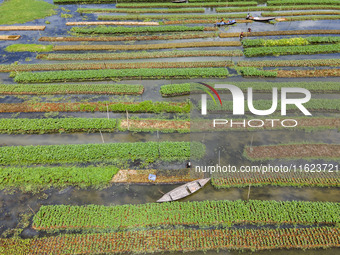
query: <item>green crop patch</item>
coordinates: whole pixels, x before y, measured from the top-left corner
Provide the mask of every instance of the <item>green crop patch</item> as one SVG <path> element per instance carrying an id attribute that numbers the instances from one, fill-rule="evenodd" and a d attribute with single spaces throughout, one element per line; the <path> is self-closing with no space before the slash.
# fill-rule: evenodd
<path id="1" fill-rule="evenodd" d="M 177 5 L 172 3 L 120 3 L 116 4 L 116 8 L 180 8 L 201 7 L 222 7 L 226 6 L 226 2 L 206 2 L 208 3 L 201 2 L 202 3 L 198 2 L 194 3 L 182 3 Z M 252 1 L 240 1 L 238 2 L 228 2 L 227 5 L 230 6 L 256 6 L 258 2 Z"/>
<path id="2" fill-rule="evenodd" d="M 281 224 L 304 225 L 326 224 L 333 225 L 340 222 L 340 218 L 338 212 L 340 208 L 340 203 L 289 201 L 285 202 L 252 200 L 248 201 L 243 201 L 239 200 L 235 201 L 220 201 L 184 202 L 163 203 L 159 204 L 155 203 L 138 205 L 104 206 L 97 205 L 79 206 L 60 205 L 42 206 L 33 219 L 33 228 L 40 230 L 48 230 L 52 231 L 67 230 L 99 230 L 103 229 L 108 230 L 116 230 L 166 226 L 173 225 L 186 225 L 204 227 L 217 226 L 227 227 L 233 225 L 245 224 L 262 225 L 270 224 L 281 225 Z M 91 217 L 96 214 L 102 217 Z"/>
<path id="3" fill-rule="evenodd" d="M 188 8 L 162 9 L 136 9 L 128 8 L 124 9 L 122 8 L 79 8 L 78 7 L 77 12 L 82 13 L 203 13 L 205 12 L 204 8 Z"/>
<path id="4" fill-rule="evenodd" d="M 15 75 L 15 81 L 19 83 L 38 83 L 72 81 L 92 81 L 110 80 L 119 78 L 130 79 L 150 79 L 173 78 L 206 78 L 213 77 L 224 78 L 229 75 L 227 68 L 186 68 L 180 69 L 174 68 L 154 69 L 142 68 L 140 69 L 121 69 L 74 71 L 67 71 L 35 72 L 20 72 Z"/>
<path id="5" fill-rule="evenodd" d="M 46 84 L 0 84 L 0 94 L 7 95 L 20 95 L 24 94 L 31 95 L 45 95 L 68 94 L 99 94 L 122 95 L 138 95 L 142 94 L 144 90 L 144 86 L 140 85 L 128 84 Z"/>
<path id="6" fill-rule="evenodd" d="M 216 12 L 222 12 L 220 13 L 227 12 L 241 12 L 260 11 L 278 11 L 278 7 L 280 11 L 289 10 L 336 10 L 340 10 L 340 6 L 338 5 L 291 5 L 287 6 L 282 4 L 280 7 L 276 6 L 260 6 L 240 7 L 232 8 L 228 7 L 216 8 Z"/>
<path id="7" fill-rule="evenodd" d="M 274 60 L 252 61 L 239 61 L 236 65 L 243 67 L 282 67 L 286 66 L 299 67 L 307 67 L 328 66 L 340 66 L 340 59 L 305 59 L 303 60 Z M 318 88 L 322 91 L 323 85 Z"/>
<path id="8" fill-rule="evenodd" d="M 63 188 L 71 185 L 82 188 L 92 187 L 95 188 L 101 188 L 109 185 L 112 178 L 119 170 L 118 168 L 110 166 L 93 166 L 87 167 L 65 166 L 58 167 L 12 167 L 0 168 L 0 189 L 18 189 L 26 191 L 45 189 L 52 187 Z"/>
<path id="9" fill-rule="evenodd" d="M 274 5 L 320 5 L 340 5 L 340 2 L 337 0 L 270 0 L 266 2 L 269 6 Z"/>
<path id="10" fill-rule="evenodd" d="M 26 119 L 22 118 L 18 119 L 6 118 L 2 118 L 0 121 L 0 133 L 15 134 L 31 134 L 36 133 L 40 134 L 47 133 L 59 133 L 84 132 L 97 132 L 101 131 L 106 132 L 111 132 L 115 130 L 116 126 L 116 119 L 96 118 L 71 118 L 49 119 Z"/>
<path id="11" fill-rule="evenodd" d="M 47 45 L 29 44 L 14 44 L 7 46 L 5 49 L 5 51 L 12 52 L 21 52 L 25 51 L 32 52 L 49 52 L 53 50 L 53 45 Z"/>
<path id="12" fill-rule="evenodd" d="M 18 164 L 22 165 L 33 164 L 70 163 L 106 162 L 116 162 L 142 160 L 149 163 L 159 160 L 164 161 L 181 161 L 188 160 L 192 156 L 198 158 L 204 157 L 205 151 L 205 146 L 200 143 L 178 142 L 138 142 L 134 143 L 118 143 L 96 144 L 57 145 L 35 146 L 10 146 L 0 147 L 0 165 Z M 193 153 L 190 152 L 193 148 Z"/>

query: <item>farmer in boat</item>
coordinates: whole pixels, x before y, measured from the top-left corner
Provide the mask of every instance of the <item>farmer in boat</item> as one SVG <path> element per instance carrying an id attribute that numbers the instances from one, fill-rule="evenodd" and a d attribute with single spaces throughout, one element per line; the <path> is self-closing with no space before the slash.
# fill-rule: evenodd
<path id="1" fill-rule="evenodd" d="M 220 23 L 225 23 L 223 16 L 220 21 Z"/>
<path id="2" fill-rule="evenodd" d="M 191 168 L 191 162 L 189 160 L 186 165 L 186 168 Z"/>
<path id="3" fill-rule="evenodd" d="M 243 39 L 244 35 L 242 31 L 240 34 L 240 39 Z"/>
<path id="4" fill-rule="evenodd" d="M 251 33 L 252 29 L 251 31 L 251 28 L 248 28 L 248 32 Z"/>
<path id="5" fill-rule="evenodd" d="M 247 20 L 250 19 L 250 13 L 248 13 L 246 17 Z"/>

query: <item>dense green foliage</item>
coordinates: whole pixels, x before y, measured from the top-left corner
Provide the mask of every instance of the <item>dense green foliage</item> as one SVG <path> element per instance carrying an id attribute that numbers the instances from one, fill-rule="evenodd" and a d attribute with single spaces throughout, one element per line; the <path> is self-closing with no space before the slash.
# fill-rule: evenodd
<path id="1" fill-rule="evenodd" d="M 125 59 L 138 59 L 161 58 L 170 58 L 189 57 L 212 56 L 243 56 L 243 52 L 240 50 L 222 50 L 218 51 L 214 50 L 207 50 L 183 51 L 177 50 L 175 51 L 168 51 L 146 52 L 142 51 L 138 52 L 111 53 L 92 53 L 70 54 L 51 54 L 43 55 L 43 54 L 36 56 L 40 59 L 53 60 L 109 60 L 120 59 L 118 60 Z"/>
<path id="2" fill-rule="evenodd" d="M 110 166 L 93 166 L 87 167 L 65 166 L 58 167 L 14 167 L 0 168 L 0 189 L 17 188 L 26 191 L 34 190 L 43 188 L 44 189 L 52 187 L 56 187 L 60 188 L 72 185 L 83 188 L 90 187 L 101 187 L 108 185 L 114 175 L 118 172 L 118 168 Z"/>
<path id="3" fill-rule="evenodd" d="M 173 3 L 126 3 L 128 4 L 122 3 L 118 3 L 115 8 L 182 8 L 187 7 L 185 8 L 196 7 L 222 7 L 226 6 L 226 2 L 206 2 L 208 3 L 201 2 L 202 3 L 198 2 L 194 3 L 182 3 L 178 5 Z M 240 2 L 228 2 L 228 6 L 256 6 L 258 2 L 252 1 L 244 1 Z"/>
<path id="4" fill-rule="evenodd" d="M 340 6 L 336 5 L 291 5 L 289 6 L 283 5 L 279 7 L 280 11 L 287 10 L 320 10 L 324 9 L 329 10 L 339 10 Z M 251 6 L 249 7 L 240 7 L 232 8 L 228 7 L 220 8 L 216 8 L 216 12 L 242 12 L 259 11 L 263 11 L 261 10 L 268 11 L 277 11 L 278 7 L 276 6 Z"/>
<path id="5" fill-rule="evenodd" d="M 124 27 L 104 26 L 97 26 L 93 27 L 72 27 L 70 31 L 79 34 L 103 34 L 136 33 L 144 33 L 165 32 L 173 32 L 196 31 L 204 31 L 204 26 L 153 26 L 131 27 Z"/>
<path id="6" fill-rule="evenodd" d="M 258 69 L 254 67 L 240 67 L 239 70 L 241 72 L 242 76 L 247 77 L 255 76 L 258 77 L 277 77 L 277 71 L 273 70 L 266 70 Z"/>
<path id="7" fill-rule="evenodd" d="M 225 68 L 186 68 L 180 69 L 174 68 L 154 69 L 142 68 L 140 69 L 119 69 L 97 70 L 75 71 L 62 71 L 40 72 L 25 72 L 17 73 L 14 80 L 19 83 L 36 83 L 68 81 L 74 81 L 107 80 L 119 78 L 132 79 L 138 78 L 143 79 L 172 78 L 201 78 L 216 77 L 223 78 L 228 76 L 228 70 Z"/>
<path id="8" fill-rule="evenodd" d="M 11 44 L 5 48 L 5 51 L 12 52 L 21 52 L 25 51 L 34 52 L 49 52 L 53 50 L 53 45 L 47 45 L 29 44 Z"/>
<path id="9" fill-rule="evenodd" d="M 262 56 L 269 55 L 285 55 L 306 54 L 312 54 L 333 53 L 339 53 L 340 51 L 340 44 L 335 44 L 333 45 L 318 45 L 296 46 L 290 46 L 268 47 L 256 47 L 248 48 L 244 49 L 244 55 L 248 57 Z"/>
<path id="10" fill-rule="evenodd" d="M 191 156 L 201 158 L 205 153 L 205 146 L 199 143 L 179 142 L 138 142 L 134 143 L 118 143 L 96 144 L 55 145 L 37 146 L 10 146 L 0 147 L 0 165 L 19 164 L 35 164 L 58 163 L 73 163 L 80 162 L 84 163 L 91 162 L 106 162 L 144 160 L 149 163 L 157 160 L 170 161 L 180 161 L 189 159 Z M 193 149 L 192 154 L 190 149 Z"/>
<path id="11" fill-rule="evenodd" d="M 117 94 L 121 95 L 126 94 L 132 94 L 136 95 L 138 94 L 142 94 L 144 90 L 144 86 L 140 85 L 130 84 L 47 84 L 49 85 L 41 84 L 0 84 L 0 94 L 32 94 L 36 95 L 55 94 Z"/>
<path id="12" fill-rule="evenodd" d="M 254 92 L 272 91 L 273 86 L 279 89 L 283 87 L 292 87 L 305 88 L 312 92 L 340 92 L 340 82 L 274 82 L 229 82 L 236 86 L 245 91 L 251 86 Z M 160 92 L 162 96 L 188 95 L 192 92 L 196 93 L 202 91 L 197 88 L 202 85 L 192 83 L 184 83 L 180 84 L 173 84 L 161 85 Z M 220 94 L 225 92 L 229 93 L 229 90 L 225 89 L 216 89 Z M 208 83 L 214 87 L 214 85 L 219 83 Z"/>
<path id="13" fill-rule="evenodd" d="M 40 19 L 56 14 L 55 10 L 53 10 L 57 7 L 53 5 L 42 0 L 11 0 L 7 1 L 2 1 L 0 5 L 0 25 L 8 25 L 12 24 L 25 23 L 29 21 L 32 21 L 36 19 Z"/>
<path id="14" fill-rule="evenodd" d="M 0 133 L 14 134 L 37 133 L 41 133 L 72 132 L 90 132 L 109 131 L 113 131 L 116 126 L 116 119 L 96 118 L 78 118 L 40 119 L 29 119 L 21 118 L 17 119 L 9 118 L 0 118 Z"/>
<path id="15" fill-rule="evenodd" d="M 340 218 L 338 212 L 340 209 L 340 203 L 289 201 L 285 202 L 253 200 L 247 201 L 225 201 L 215 201 L 158 203 L 134 205 L 110 206 L 91 205 L 85 206 L 54 205 L 50 206 L 42 206 L 33 219 L 33 227 L 37 229 L 57 231 L 64 229 L 68 230 L 103 229 L 117 230 L 175 225 L 193 225 L 201 227 L 216 226 L 216 225 L 225 227 L 237 224 L 252 224 L 256 225 L 275 224 L 305 224 L 309 225 L 320 224 L 335 224 L 340 222 Z M 93 215 L 99 215 L 102 217 L 96 217 Z"/>
<path id="16" fill-rule="evenodd" d="M 340 5 L 340 2 L 337 0 L 270 0 L 266 2 L 269 6 L 272 5 L 319 5 L 317 4 L 324 5 Z"/>
<path id="17" fill-rule="evenodd" d="M 275 16 L 288 16 L 313 15 L 340 15 L 340 11 L 327 10 L 325 11 L 304 11 L 286 12 L 263 12 L 262 11 L 261 16 L 266 17 Z"/>
<path id="18" fill-rule="evenodd" d="M 128 8 L 124 9 L 122 8 L 79 8 L 78 7 L 77 12 L 82 13 L 204 13 L 204 8 L 185 8 L 181 9 L 177 8 L 173 9 L 142 9 Z"/>
<path id="19" fill-rule="evenodd" d="M 319 36 L 311 36 L 313 37 L 297 38 L 288 38 L 275 40 L 269 39 L 270 40 L 260 39 L 251 39 L 243 40 L 242 43 L 243 47 L 264 47 L 283 46 L 296 46 L 312 44 L 317 44 L 322 43 L 326 44 L 339 43 L 340 41 L 340 37 L 328 36 L 323 37 Z"/>

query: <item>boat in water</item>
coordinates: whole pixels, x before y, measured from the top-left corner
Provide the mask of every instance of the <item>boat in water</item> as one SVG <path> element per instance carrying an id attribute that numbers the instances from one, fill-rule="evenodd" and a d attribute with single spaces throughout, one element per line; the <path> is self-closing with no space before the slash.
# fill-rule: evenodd
<path id="1" fill-rule="evenodd" d="M 250 20 L 264 22 L 268 21 L 275 20 L 275 17 L 249 17 L 248 19 Z"/>
<path id="2" fill-rule="evenodd" d="M 218 27 L 226 25 L 232 25 L 236 23 L 236 20 L 230 20 L 227 22 L 218 22 L 214 25 Z"/>
<path id="3" fill-rule="evenodd" d="M 187 0 L 173 0 L 172 3 L 187 3 Z"/>
<path id="4" fill-rule="evenodd" d="M 163 195 L 157 202 L 169 202 L 178 200 L 188 196 L 192 194 L 202 188 L 208 183 L 211 178 L 206 178 L 204 179 L 199 179 L 185 184 L 178 187 Z"/>

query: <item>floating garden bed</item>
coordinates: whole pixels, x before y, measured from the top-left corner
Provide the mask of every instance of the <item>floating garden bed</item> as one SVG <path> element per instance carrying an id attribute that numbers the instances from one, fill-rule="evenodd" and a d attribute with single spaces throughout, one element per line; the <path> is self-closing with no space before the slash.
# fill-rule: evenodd
<path id="1" fill-rule="evenodd" d="M 47 41 L 51 42 L 56 41 L 133 41 L 156 40 L 170 40 L 187 39 L 210 38 L 212 38 L 217 36 L 219 36 L 215 33 L 196 32 L 198 33 L 187 34 L 189 33 L 178 34 L 164 35 L 158 35 L 136 36 L 116 36 L 86 37 L 43 37 L 39 38 L 39 41 Z"/>
<path id="2" fill-rule="evenodd" d="M 152 33 L 173 32 L 197 31 L 204 31 L 206 27 L 202 26 L 156 26 L 134 27 L 124 27 L 102 26 L 98 26 L 96 27 L 72 27 L 70 31 L 73 33 L 80 34 L 110 34 L 133 33 Z"/>
<path id="3" fill-rule="evenodd" d="M 135 132 L 152 132 L 157 131 L 166 132 L 178 132 L 185 133 L 190 132 L 190 121 L 188 120 L 177 120 L 155 119 L 129 119 L 128 121 L 125 119 L 121 119 L 123 120 L 120 120 L 118 125 L 118 129 L 122 131 L 126 131 L 127 130 Z"/>
<path id="4" fill-rule="evenodd" d="M 269 39 L 270 40 L 261 39 L 243 40 L 242 43 L 243 47 L 247 48 L 250 47 L 264 47 L 285 46 L 299 46 L 311 44 L 335 44 L 340 42 L 340 37 L 329 37 L 311 36 L 313 37 L 309 37 L 301 38 L 303 37 L 291 38 L 279 39 L 275 40 Z"/>
<path id="5" fill-rule="evenodd" d="M 275 6 L 255 6 L 245 7 L 227 8 L 229 7 L 223 8 L 216 8 L 216 12 L 222 12 L 220 13 L 227 12 L 240 12 L 261 11 L 275 11 L 282 10 L 280 11 L 289 10 L 287 11 L 296 10 L 324 10 L 322 9 L 331 10 L 340 10 L 340 6 L 336 5 L 288 5 L 290 6 L 283 5 L 279 6 L 281 7 Z"/>
<path id="6" fill-rule="evenodd" d="M 12 167 L 0 168 L 0 189 L 17 189 L 27 191 L 46 189 L 53 187 L 57 188 L 61 188 L 69 186 L 75 186 L 81 188 L 86 188 L 90 187 L 95 188 L 103 188 L 109 185 L 112 178 L 118 171 L 118 168 L 111 166 L 90 166 L 86 167 L 68 166 L 60 166 L 56 167 Z"/>
<path id="7" fill-rule="evenodd" d="M 194 51 L 172 51 L 150 52 L 144 52 L 122 53 L 96 53 L 74 54 L 41 54 L 37 55 L 37 59 L 54 60 L 108 60 L 137 59 L 163 58 L 195 57 L 218 56 L 243 56 L 243 52 L 240 50 L 223 50 L 217 51 L 213 50 L 205 51 L 199 50 Z"/>
<path id="8" fill-rule="evenodd" d="M 45 29 L 47 27 L 45 26 L 24 26 L 21 25 L 17 26 L 0 26 L 0 31 L 35 31 L 39 30 L 41 31 Z"/>
<path id="9" fill-rule="evenodd" d="M 246 37 L 267 36 L 288 35 L 295 35 L 324 34 L 340 34 L 340 30 L 288 30 L 284 31 L 273 31 L 253 32 L 245 32 L 244 35 Z M 238 37 L 239 37 L 240 33 L 221 33 L 220 32 L 219 37 L 223 38 Z"/>
<path id="10" fill-rule="evenodd" d="M 339 228 L 333 227 L 316 227 L 312 228 L 289 228 L 283 229 L 279 228 L 271 229 L 231 229 L 217 230 L 213 229 L 203 230 L 181 229 L 173 230 L 121 231 L 123 232 L 86 234 L 62 235 L 42 238 L 26 239 L 15 238 L 7 239 L 0 239 L 0 243 L 4 250 L 5 254 L 13 254 L 13 246 L 16 250 L 20 249 L 24 254 L 34 254 L 51 253 L 62 254 L 69 253 L 73 254 L 96 253 L 123 253 L 127 252 L 136 253 L 171 252 L 182 251 L 184 252 L 195 251 L 219 250 L 223 249 L 244 251 L 249 250 L 254 251 L 280 249 L 310 249 L 340 247 L 340 232 Z"/>
<path id="11" fill-rule="evenodd" d="M 326 10 L 324 11 L 305 11 L 287 12 L 263 12 L 262 11 L 261 16 L 266 17 L 270 17 L 275 16 L 273 17 L 282 16 L 295 16 L 314 15 L 340 15 L 340 11 Z"/>
<path id="12" fill-rule="evenodd" d="M 270 55 L 286 55 L 309 54 L 320 54 L 339 53 L 340 51 L 340 44 L 332 44 L 330 45 L 316 45 L 294 46 L 288 46 L 266 47 L 253 47 L 244 49 L 244 55 L 247 57 L 263 56 Z"/>
<path id="13" fill-rule="evenodd" d="M 71 163 L 108 162 L 116 162 L 142 160 L 149 163 L 159 160 L 164 161 L 181 161 L 188 160 L 192 156 L 198 158 L 204 157 L 205 151 L 205 147 L 202 143 L 179 142 L 138 142 L 134 143 L 117 143 L 95 144 L 51 145 L 25 146 L 10 146 L 0 147 L 1 156 L 0 161 L 1 165 L 18 165 L 36 164 Z"/>
<path id="14" fill-rule="evenodd" d="M 25 51 L 32 52 L 48 52 L 53 50 L 53 45 L 48 45 L 30 44 L 14 44 L 7 46 L 5 49 L 5 51 L 12 52 L 21 52 Z"/>
<path id="15" fill-rule="evenodd" d="M 101 50 L 112 50 L 110 51 L 119 50 L 143 50 L 166 49 L 186 48 L 209 47 L 232 47 L 241 46 L 241 43 L 238 41 L 210 41 L 206 42 L 194 42 L 172 43 L 151 44 L 131 45 L 103 45 L 105 44 L 99 45 L 57 45 L 53 47 L 53 51 L 80 51 Z"/>
<path id="16" fill-rule="evenodd" d="M 54 119 L 50 118 L 44 119 L 29 119 L 21 118 L 17 119 L 9 118 L 2 118 L 0 121 L 0 133 L 15 134 L 33 134 L 56 133 L 86 132 L 88 133 L 95 132 L 103 131 L 101 132 L 111 132 L 115 130 L 116 126 L 116 119 L 96 118 L 62 118 Z"/>
<path id="17" fill-rule="evenodd" d="M 313 16 L 302 16 L 286 17 L 282 20 L 279 21 L 295 21 L 312 20 L 338 20 L 340 19 L 340 15 L 322 15 L 316 16 L 317 15 Z"/>
<path id="18" fill-rule="evenodd" d="M 340 145 L 330 144 L 283 144 L 281 145 L 253 146 L 252 147 L 246 146 L 244 150 L 244 156 L 249 159 L 253 161 L 263 160 L 278 159 L 307 159 L 340 160 Z"/>
<path id="19" fill-rule="evenodd" d="M 144 101 L 139 103 L 117 102 L 107 102 L 85 103 L 18 103 L 8 103 L 0 104 L 0 112 L 93 112 L 98 111 L 105 112 L 109 111 L 116 112 L 122 112 L 147 113 L 159 113 L 163 112 L 186 113 L 190 112 L 190 103 L 160 102 Z"/>
<path id="20" fill-rule="evenodd" d="M 121 3 L 116 4 L 116 8 L 180 8 L 201 7 L 211 7 L 240 6 L 256 6 L 258 2 L 252 1 L 241 1 L 239 2 L 227 2 L 229 3 L 221 2 L 209 2 L 203 3 L 205 2 L 189 3 L 183 3 L 179 4 L 169 3 Z"/>
<path id="21" fill-rule="evenodd" d="M 243 67 L 286 67 L 290 66 L 295 67 L 306 67 L 327 66 L 340 66 L 340 59 L 305 59 L 303 60 L 274 60 L 252 61 L 239 61 L 236 65 Z"/>
<path id="22" fill-rule="evenodd" d="M 121 95 L 141 95 L 144 91 L 144 86 L 140 85 L 128 84 L 50 84 L 46 85 L 40 84 L 0 84 L 0 94 L 5 95 L 51 95 L 64 94 L 62 95 L 71 94 L 98 94 Z"/>
<path id="23" fill-rule="evenodd" d="M 0 40 L 10 40 L 12 41 L 20 39 L 21 36 L 19 35 L 0 35 Z"/>
<path id="24" fill-rule="evenodd" d="M 97 70 L 75 71 L 61 71 L 39 72 L 20 72 L 16 74 L 14 80 L 19 83 L 43 83 L 56 82 L 79 81 L 99 81 L 117 79 L 161 79 L 174 78 L 178 79 L 191 78 L 210 78 L 214 77 L 223 78 L 228 77 L 229 73 L 226 68 L 185 68 L 181 69 L 173 68 L 165 68 L 161 69 L 157 68 L 141 68 L 139 69 L 113 69 Z"/>
<path id="25" fill-rule="evenodd" d="M 146 8 L 140 9 L 134 9 L 130 8 L 126 9 L 120 8 L 79 8 L 78 7 L 77 12 L 82 13 L 203 13 L 205 12 L 204 8 L 185 8 L 165 9 L 144 9 Z"/>
<path id="26" fill-rule="evenodd" d="M 0 65 L 0 72 L 10 72 L 33 71 L 43 71 L 66 70 L 92 70 L 115 69 L 129 69 L 152 68 L 186 68 L 209 67 L 221 67 L 232 66 L 234 63 L 231 61 L 200 61 L 198 62 L 154 62 L 122 63 L 80 63 L 46 64 L 22 64 L 16 65 L 12 64 L 8 65 Z"/>
<path id="27" fill-rule="evenodd" d="M 213 24 L 217 22 L 217 20 L 215 19 L 199 19 L 191 20 L 193 19 L 190 19 L 186 20 L 179 20 L 175 21 L 171 20 L 169 21 L 164 21 L 164 24 L 168 25 L 173 24 Z M 236 23 L 251 23 L 254 21 L 250 20 L 236 20 Z"/>
<path id="28" fill-rule="evenodd" d="M 233 201 L 226 200 L 214 201 L 188 202 L 157 203 L 134 205 L 110 206 L 91 205 L 85 206 L 54 205 L 48 206 L 42 206 L 33 219 L 33 228 L 37 230 L 48 230 L 56 232 L 62 230 L 117 230 L 154 227 L 184 225 L 204 227 L 209 226 L 220 226 L 225 227 L 240 224 L 262 225 L 271 224 L 279 225 L 283 224 L 302 225 L 326 224 L 333 225 L 340 222 L 340 218 L 337 212 L 339 209 L 339 203 L 324 202 L 305 202 L 299 201 L 285 202 L 252 200 L 248 201 L 243 201 L 239 200 Z M 90 217 L 94 214 L 101 215 L 101 217 Z"/>
<path id="29" fill-rule="evenodd" d="M 340 4 L 338 0 L 271 0 L 267 1 L 267 3 L 269 6 L 274 5 L 296 5 L 334 5 L 340 5 Z"/>
<path id="30" fill-rule="evenodd" d="M 280 173 L 271 173 L 251 172 L 229 173 L 227 177 L 213 178 L 211 182 L 214 187 L 219 188 L 246 187 L 250 185 L 259 187 L 266 186 L 282 186 L 305 187 L 340 187 L 340 182 L 339 173 L 333 172 L 334 173 L 327 172 L 313 173 L 309 173 L 297 171 L 298 172 Z"/>
<path id="31" fill-rule="evenodd" d="M 232 84 L 240 88 L 241 90 L 246 91 L 248 87 L 252 87 L 254 92 L 271 92 L 273 87 L 280 89 L 283 87 L 292 87 L 305 88 L 312 92 L 317 93 L 340 93 L 340 83 L 336 82 L 277 82 L 273 83 L 267 82 L 232 82 Z M 170 97 L 175 96 L 188 95 L 191 93 L 201 93 L 201 89 L 194 89 L 195 83 L 183 83 L 179 84 L 173 84 L 161 85 L 160 92 L 163 97 Z M 220 93 L 230 93 L 229 89 L 215 89 Z M 208 83 L 212 86 L 219 83 Z"/>

